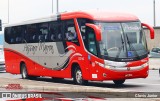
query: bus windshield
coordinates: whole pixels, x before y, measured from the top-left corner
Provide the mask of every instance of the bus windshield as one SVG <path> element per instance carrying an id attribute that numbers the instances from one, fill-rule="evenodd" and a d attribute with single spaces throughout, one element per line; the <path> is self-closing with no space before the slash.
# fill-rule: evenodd
<path id="1" fill-rule="evenodd" d="M 100 52 L 101 56 L 108 59 L 110 58 L 114 59 L 118 59 L 137 58 L 137 59 L 144 55 L 148 54 L 147 45 L 145 37 L 145 35 L 141 26 L 140 22 L 134 22 L 116 23 L 111 23 L 101 22 L 97 22 L 97 25 L 99 25 L 101 29 L 102 33 L 102 40 L 103 41 L 99 42 Z"/>

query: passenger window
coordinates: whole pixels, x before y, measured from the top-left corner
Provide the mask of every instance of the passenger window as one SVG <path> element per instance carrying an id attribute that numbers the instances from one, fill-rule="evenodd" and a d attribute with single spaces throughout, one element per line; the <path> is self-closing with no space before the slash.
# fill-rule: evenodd
<path id="1" fill-rule="evenodd" d="M 5 27 L 5 41 L 8 43 L 12 44 L 13 42 L 13 38 L 12 40 L 13 36 L 12 31 L 13 29 L 11 27 L 7 27 L 6 29 Z"/>
<path id="2" fill-rule="evenodd" d="M 13 26 L 15 27 L 11 27 L 5 28 L 5 40 L 7 43 L 14 44 L 19 44 L 24 42 L 24 38 L 25 32 L 24 26 Z"/>
<path id="3" fill-rule="evenodd" d="M 79 29 L 80 29 L 83 41 L 85 41 L 86 37 L 85 34 L 86 28 L 86 24 L 85 26 L 86 22 L 86 19 L 78 19 Z"/>
<path id="4" fill-rule="evenodd" d="M 24 26 L 17 26 L 16 29 L 16 39 L 15 40 L 17 44 L 22 43 L 24 42 L 25 44 L 24 35 L 25 35 L 25 31 Z"/>
<path id="5" fill-rule="evenodd" d="M 67 30 L 66 34 L 65 32 L 66 36 L 66 40 L 70 41 L 77 40 L 77 35 L 74 29 L 74 27 L 68 27 Z"/>
<path id="6" fill-rule="evenodd" d="M 16 42 L 16 36 L 17 28 L 16 27 L 12 27 L 11 30 L 11 39 L 10 40 L 11 44 L 15 44 Z"/>
<path id="7" fill-rule="evenodd" d="M 89 44 L 87 42 L 86 28 L 86 25 L 84 24 L 89 23 L 93 23 L 93 21 L 89 19 L 79 18 L 76 20 L 78 21 L 79 29 L 80 29 L 82 38 L 85 45 Z M 86 45 L 85 47 L 87 47 Z"/>
<path id="8" fill-rule="evenodd" d="M 48 23 L 46 22 L 47 23 L 43 23 L 39 24 L 38 33 L 39 31 L 39 37 L 38 35 L 39 42 L 48 42 L 49 40 L 49 36 Z"/>
<path id="9" fill-rule="evenodd" d="M 14 44 L 19 43 L 19 42 L 21 38 L 19 35 L 20 35 L 18 32 L 18 31 L 17 27 L 9 27 L 11 28 L 6 28 L 5 33 L 5 38 L 6 42 L 11 43 L 9 44 Z"/>
<path id="10" fill-rule="evenodd" d="M 64 22 L 65 38 L 65 40 L 68 41 L 75 43 L 77 45 L 79 45 L 78 37 L 76 31 L 75 26 L 73 18 L 72 20 L 68 20 Z"/>
<path id="11" fill-rule="evenodd" d="M 38 38 L 39 34 L 38 36 L 37 25 L 35 24 L 30 24 L 32 25 L 27 25 L 27 32 L 26 39 L 27 43 L 35 43 L 39 41 Z"/>
<path id="12" fill-rule="evenodd" d="M 53 41 L 63 41 L 63 37 L 62 28 L 60 20 L 59 22 L 50 22 L 50 39 L 48 40 Z"/>

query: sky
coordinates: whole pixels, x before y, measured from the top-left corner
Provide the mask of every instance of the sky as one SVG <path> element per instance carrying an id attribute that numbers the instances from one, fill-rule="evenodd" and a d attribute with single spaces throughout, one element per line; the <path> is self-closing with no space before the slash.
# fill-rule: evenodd
<path id="1" fill-rule="evenodd" d="M 59 12 L 71 11 L 84 10 L 100 10 L 120 12 L 130 13 L 136 15 L 141 21 L 150 25 L 153 26 L 153 0 L 59 0 Z M 0 19 L 2 19 L 2 23 L 15 23 L 33 19 L 39 18 L 51 15 L 52 14 L 56 14 L 57 8 L 56 3 L 57 5 L 57 0 L 53 0 L 53 13 L 52 10 L 52 0 L 5 0 L 0 0 Z M 156 2 L 156 26 L 160 26 L 160 0 L 155 0 Z M 9 14 L 8 11 L 8 1 L 9 1 Z M 8 13 L 9 15 L 9 22 L 8 19 Z"/>

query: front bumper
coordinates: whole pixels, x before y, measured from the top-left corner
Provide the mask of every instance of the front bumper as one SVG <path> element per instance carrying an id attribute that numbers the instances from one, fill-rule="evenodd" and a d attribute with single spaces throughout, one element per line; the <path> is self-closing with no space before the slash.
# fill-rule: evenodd
<path id="1" fill-rule="evenodd" d="M 103 79 L 107 79 L 108 81 L 108 79 L 113 80 L 128 79 L 139 78 L 146 78 L 148 76 L 149 72 L 149 67 L 148 66 L 144 68 L 139 70 L 135 70 L 131 71 L 133 70 L 127 71 L 120 71 L 122 72 L 110 70 L 109 69 L 108 76 L 107 78 L 107 74 L 105 78 L 103 75 Z"/>
<path id="2" fill-rule="evenodd" d="M 118 71 L 109 69 L 105 69 L 99 70 L 99 72 L 94 74 L 98 75 L 97 76 L 97 78 L 93 78 L 92 76 L 92 80 L 102 81 L 107 80 L 122 80 L 127 79 L 142 78 L 146 78 L 148 76 L 149 72 L 149 67 L 147 66 L 143 68 L 138 70 L 134 70 L 122 71 Z"/>

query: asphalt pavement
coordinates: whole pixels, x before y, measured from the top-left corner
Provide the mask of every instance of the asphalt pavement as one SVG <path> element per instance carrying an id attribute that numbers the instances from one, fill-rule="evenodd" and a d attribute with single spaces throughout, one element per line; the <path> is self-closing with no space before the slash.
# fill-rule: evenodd
<path id="1" fill-rule="evenodd" d="M 19 92 L 27 92 L 25 91 L 34 92 L 54 92 L 60 92 L 57 94 L 67 96 L 68 98 L 68 93 L 64 93 L 67 92 L 74 92 L 69 94 L 71 94 L 71 95 L 72 100 L 76 100 L 76 98 L 72 98 L 74 96 L 83 97 L 88 98 L 85 100 L 89 100 L 91 98 L 90 97 L 95 100 L 98 100 L 94 98 L 98 96 L 100 98 L 99 100 L 125 101 L 131 100 L 129 101 L 135 101 L 137 98 L 133 99 L 129 98 L 124 98 L 116 99 L 108 98 L 106 95 L 107 92 L 111 93 L 111 98 L 113 95 L 113 98 L 121 96 L 123 93 L 123 97 L 132 97 L 134 96 L 129 93 L 134 92 L 159 92 L 160 94 L 160 81 L 159 70 L 150 70 L 149 72 L 149 76 L 145 79 L 134 79 L 126 80 L 126 81 L 123 85 L 119 86 L 115 86 L 113 82 L 112 81 L 96 82 L 88 82 L 90 83 L 86 86 L 74 85 L 72 80 L 70 79 L 58 80 L 60 81 L 52 80 L 51 78 L 47 77 L 40 77 L 35 80 L 27 80 L 21 79 L 21 76 L 19 75 L 14 75 L 7 73 L 4 71 L 0 72 L 0 91 Z M 160 99 L 156 98 L 147 99 L 141 98 L 141 100 L 139 97 L 138 100 L 147 101 L 159 101 Z M 12 86 L 11 85 L 15 87 L 15 85 L 18 85 L 22 87 L 22 89 L 8 89 L 8 86 Z M 90 95 L 90 92 L 98 92 L 96 93 L 91 93 Z M 82 92 L 80 93 L 75 93 L 77 92 Z M 107 98 L 103 99 L 101 99 L 105 97 Z"/>
<path id="2" fill-rule="evenodd" d="M 149 61 L 149 68 L 153 70 L 156 69 L 160 69 L 160 58 L 150 58 Z"/>
<path id="3" fill-rule="evenodd" d="M 105 100 L 110 101 L 110 100 L 115 101 L 129 101 L 127 100 L 133 101 L 137 100 L 137 98 L 133 99 L 129 98 L 126 97 L 130 97 L 131 92 L 145 92 L 149 93 L 151 92 L 160 93 L 160 77 L 159 73 L 160 63 L 160 59 L 158 58 L 151 58 L 149 64 L 150 69 L 149 71 L 149 75 L 147 78 L 143 79 L 142 78 L 136 79 L 128 79 L 123 85 L 119 86 L 115 86 L 113 82 L 111 81 L 105 81 L 101 82 L 91 81 L 86 86 L 74 85 L 72 79 L 57 80 L 53 80 L 49 77 L 40 77 L 35 80 L 27 80 L 21 79 L 21 75 L 15 75 L 8 73 L 7 73 L 4 71 L 0 71 L 0 91 L 19 92 L 27 92 L 25 91 L 34 92 L 61 92 L 60 96 L 61 95 L 65 95 L 66 97 L 68 93 L 62 94 L 62 92 L 74 92 L 70 94 L 73 96 L 76 94 L 80 97 L 88 98 L 84 100 L 96 100 L 98 99 L 94 96 L 101 98 L 97 100 Z M 113 92 L 115 93 L 111 95 L 115 97 L 119 97 L 120 95 L 118 94 L 122 94 L 124 95 L 122 96 L 126 98 L 121 98 L 114 99 L 106 97 L 105 99 L 100 99 L 105 97 L 107 92 Z M 143 98 L 138 98 L 138 100 L 147 101 L 159 101 L 160 99 L 156 98 L 147 99 Z M 90 95 L 89 92 L 99 92 Z M 84 92 L 80 94 L 79 93 L 77 94 L 76 92 Z M 16 87 L 17 87 L 18 85 L 18 89 L 12 89 Z M 72 99 L 73 100 L 77 100 L 76 98 Z M 0 99 L 1 100 L 5 101 L 6 100 Z M 124 94 L 122 93 L 125 92 Z"/>
<path id="4" fill-rule="evenodd" d="M 114 91 L 118 92 L 129 91 L 136 92 L 134 91 L 141 92 L 160 92 L 160 81 L 159 70 L 151 70 L 149 71 L 149 75 L 147 78 L 143 79 L 144 78 L 134 79 L 128 79 L 123 85 L 119 86 L 115 86 L 113 82 L 111 81 L 96 82 L 90 81 L 87 86 L 74 85 L 73 81 L 71 79 L 57 80 L 59 81 L 53 80 L 49 77 L 40 77 L 35 80 L 23 80 L 20 75 L 13 75 L 5 72 L 1 72 L 0 75 L 0 79 L 1 83 L 0 86 L 5 88 L 8 84 L 19 84 L 28 90 L 33 90 L 34 87 L 35 91 L 37 89 L 41 91 L 62 91 L 68 91 L 73 92 L 77 91 L 84 92 L 95 92 L 93 91 L 100 92 Z M 79 89 L 80 88 L 82 89 Z"/>
<path id="5" fill-rule="evenodd" d="M 35 89 L 49 91 L 49 90 L 60 91 L 79 91 L 83 91 L 88 92 L 86 91 L 91 91 L 93 92 L 95 88 L 95 91 L 103 92 L 112 91 L 131 91 L 136 92 L 134 91 L 143 92 L 160 92 L 160 75 L 159 77 L 160 58 L 150 58 L 149 67 L 150 67 L 149 76 L 145 79 L 140 78 L 138 79 L 128 79 L 124 84 L 124 85 L 119 86 L 115 86 L 113 82 L 112 81 L 94 82 L 88 82 L 90 83 L 86 86 L 84 86 L 74 85 L 72 80 L 70 79 L 58 80 L 60 81 L 53 80 L 49 77 L 42 77 L 38 78 L 35 80 L 25 80 L 21 79 L 21 75 L 13 75 L 4 71 L 0 71 L 0 81 L 1 81 L 0 85 L 1 89 L 6 90 L 2 88 L 4 88 L 9 84 L 19 84 L 28 90 L 30 89 L 28 88 Z M 79 88 L 86 88 L 84 89 L 77 89 Z M 57 88 L 58 87 L 60 88 Z M 96 88 L 97 87 L 99 88 Z"/>

